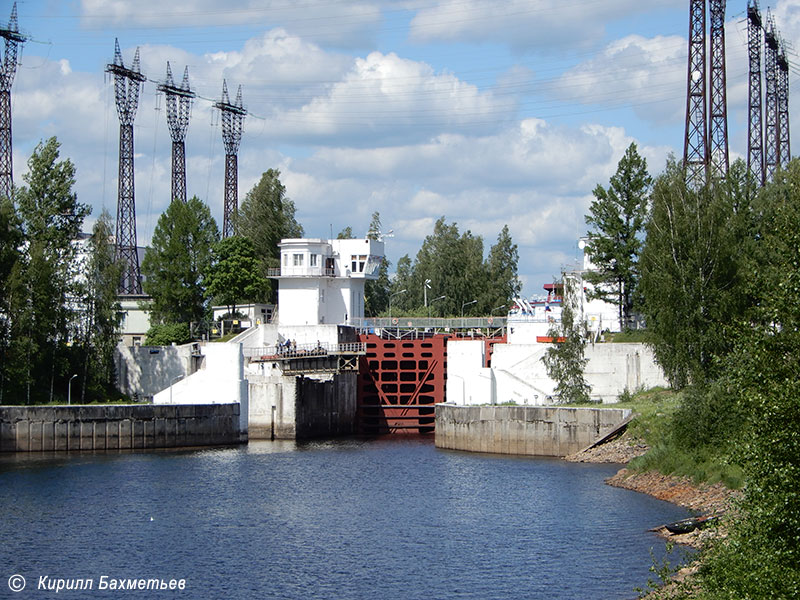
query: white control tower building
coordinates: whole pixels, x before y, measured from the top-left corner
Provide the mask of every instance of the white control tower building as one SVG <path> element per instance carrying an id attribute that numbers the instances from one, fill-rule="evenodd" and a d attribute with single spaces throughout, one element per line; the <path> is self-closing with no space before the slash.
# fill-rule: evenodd
<path id="1" fill-rule="evenodd" d="M 300 239 L 283 239 L 279 245 L 281 266 L 272 273 L 271 277 L 279 280 L 278 303 L 278 322 L 282 326 L 333 324 L 342 325 L 350 323 L 352 319 L 364 318 L 364 305 L 365 283 L 367 279 L 376 279 L 384 253 L 384 242 L 367 239 L 338 239 L 332 240 L 304 238 Z"/>

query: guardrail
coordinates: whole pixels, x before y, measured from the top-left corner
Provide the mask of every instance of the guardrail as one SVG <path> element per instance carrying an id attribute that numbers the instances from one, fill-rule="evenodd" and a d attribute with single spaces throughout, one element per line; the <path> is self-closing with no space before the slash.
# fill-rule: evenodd
<path id="1" fill-rule="evenodd" d="M 425 318 L 398 316 L 390 318 L 386 317 L 376 318 L 350 318 L 350 325 L 362 329 L 392 329 L 397 328 L 434 329 L 438 330 L 447 329 L 495 329 L 505 327 L 507 323 L 507 317 L 475 317 L 453 318 Z"/>
<path id="2" fill-rule="evenodd" d="M 243 353 L 246 358 L 261 358 L 280 359 L 349 354 L 366 354 L 366 344 L 359 342 L 346 343 L 332 344 L 323 343 L 298 345 L 294 344 L 281 344 L 263 347 L 243 348 Z"/>
<path id="3" fill-rule="evenodd" d="M 325 267 L 292 267 L 267 268 L 267 277 L 294 277 L 298 278 L 311 277 L 336 277 L 335 268 Z"/>

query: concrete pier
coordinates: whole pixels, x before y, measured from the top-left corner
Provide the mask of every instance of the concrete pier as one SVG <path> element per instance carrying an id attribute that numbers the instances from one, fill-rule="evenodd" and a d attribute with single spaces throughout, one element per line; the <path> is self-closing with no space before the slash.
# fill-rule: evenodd
<path id="1" fill-rule="evenodd" d="M 58 406 L 0 406 L 0 452 L 143 449 L 236 444 L 247 440 L 239 429 L 239 404 L 217 404 L 213 405 L 110 405 Z"/>
<path id="2" fill-rule="evenodd" d="M 630 415 L 631 409 L 567 407 L 515 406 L 472 406 L 437 404 L 436 409 L 436 422 L 435 445 L 440 448 L 490 453 L 562 457 L 586 447 L 610 431 Z"/>

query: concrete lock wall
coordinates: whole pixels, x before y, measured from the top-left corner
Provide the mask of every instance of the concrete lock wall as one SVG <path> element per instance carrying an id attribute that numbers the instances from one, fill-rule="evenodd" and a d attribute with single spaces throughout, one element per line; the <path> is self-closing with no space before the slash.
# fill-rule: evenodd
<path id="1" fill-rule="evenodd" d="M 118 345 L 115 354 L 115 363 L 119 390 L 130 396 L 138 395 L 142 399 L 151 397 L 170 386 L 176 379 L 187 376 L 196 371 L 200 360 L 198 343 L 177 346 L 138 346 L 134 347 Z"/>
<path id="2" fill-rule="evenodd" d="M 238 444 L 241 440 L 238 403 L 210 405 L 158 406 L 154 405 L 110 405 L 29 407 L 11 406 L 0 407 L 0 451 L 9 452 L 139 449 Z"/>
<path id="3" fill-rule="evenodd" d="M 248 375 L 249 391 L 249 439 L 303 439 L 351 434 L 355 432 L 356 407 L 356 373 L 339 373 L 326 381 L 299 377 L 275 375 L 268 376 Z"/>
<path id="4" fill-rule="evenodd" d="M 603 344 L 586 345 L 585 356 L 588 360 L 584 373 L 587 382 L 591 387 L 590 397 L 605 403 L 613 403 L 624 390 L 635 392 L 636 390 L 669 385 L 650 348 L 642 343 L 607 343 Z M 496 380 L 494 397 L 478 398 L 474 396 L 476 404 L 513 402 L 528 405 L 544 405 L 552 402 L 551 397 L 554 392 L 555 382 L 548 377 L 542 359 L 549 344 L 496 344 L 492 357 L 492 368 Z M 475 361 L 470 365 L 463 365 L 463 371 L 467 380 L 466 388 L 470 389 L 470 381 L 477 383 L 478 371 L 482 365 Z M 452 346 L 465 342 L 450 342 L 448 346 L 448 355 L 452 350 Z M 454 397 L 453 402 L 463 403 Z"/>
<path id="5" fill-rule="evenodd" d="M 586 447 L 610 431 L 631 414 L 630 409 L 521 406 L 458 406 L 440 403 L 436 408 L 435 445 L 440 448 L 491 453 L 562 457 Z"/>

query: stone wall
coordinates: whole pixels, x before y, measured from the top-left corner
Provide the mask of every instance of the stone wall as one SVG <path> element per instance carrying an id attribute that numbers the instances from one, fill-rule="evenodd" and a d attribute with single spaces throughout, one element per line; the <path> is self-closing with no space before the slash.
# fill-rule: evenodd
<path id="1" fill-rule="evenodd" d="M 322 380 L 300 377 L 276 375 L 264 376 L 249 374 L 249 439 L 304 439 L 354 434 L 355 430 L 357 404 L 356 373 L 339 373 L 329 379 Z"/>
<path id="2" fill-rule="evenodd" d="M 520 406 L 459 406 L 439 403 L 436 407 L 436 422 L 435 445 L 441 448 L 491 453 L 562 457 L 586 447 L 610 431 L 631 414 L 630 409 Z"/>
<path id="3" fill-rule="evenodd" d="M 43 406 L 39 407 L 7 406 L 0 407 L 0 451 L 17 452 L 92 450 L 141 449 L 238 444 L 243 441 L 239 426 L 239 404 L 217 404 L 213 405 L 176 405 L 172 406 L 136 405 Z"/>

